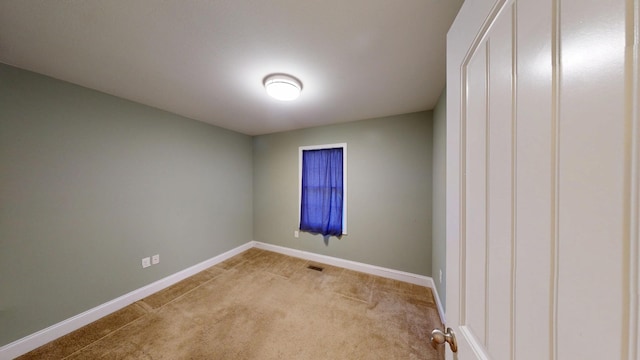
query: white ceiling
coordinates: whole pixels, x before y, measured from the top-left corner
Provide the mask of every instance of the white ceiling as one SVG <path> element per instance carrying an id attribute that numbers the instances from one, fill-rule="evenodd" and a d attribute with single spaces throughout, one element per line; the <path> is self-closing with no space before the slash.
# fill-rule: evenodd
<path id="1" fill-rule="evenodd" d="M 163 0 L 93 0 L 75 1 L 27 0 L 1 0 L 0 5 L 0 62 L 12 65 L 250 135 L 255 135 L 432 109 L 445 85 L 445 53 L 446 33 L 463 0 Z M 262 84 L 263 77 L 272 73 L 289 73 L 303 82 L 303 93 L 296 102 L 281 102 L 267 97 Z"/>

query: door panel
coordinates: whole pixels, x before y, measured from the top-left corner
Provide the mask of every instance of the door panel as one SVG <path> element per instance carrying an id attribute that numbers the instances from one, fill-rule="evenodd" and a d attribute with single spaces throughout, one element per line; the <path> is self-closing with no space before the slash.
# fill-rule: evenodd
<path id="1" fill-rule="evenodd" d="M 486 205 L 487 219 L 487 257 L 485 261 L 487 265 L 486 304 L 486 324 L 485 345 L 492 359 L 502 360 L 511 358 L 511 330 L 513 286 L 512 255 L 514 235 L 513 206 L 514 201 L 513 186 L 514 181 L 513 162 L 515 149 L 514 132 L 514 118 L 512 102 L 503 99 L 510 99 L 513 94 L 512 84 L 513 56 L 512 46 L 513 42 L 513 6 L 507 6 L 492 28 L 490 37 L 487 43 L 487 71 L 489 80 L 488 87 L 488 106 L 486 147 L 487 155 L 486 173 L 487 183 Z"/>
<path id="2" fill-rule="evenodd" d="M 515 359 L 552 359 L 552 338 L 554 329 L 551 322 L 554 312 L 554 268 L 555 260 L 553 251 L 555 238 L 554 225 L 555 199 L 555 151 L 556 125 L 553 100 L 554 66 L 552 1 L 547 0 L 517 2 L 516 65 L 517 70 L 516 87 L 516 159 L 515 224 L 515 265 L 515 288 L 516 308 L 514 326 L 517 330 L 514 340 Z M 531 281 L 532 274 L 541 281 Z"/>
<path id="3" fill-rule="evenodd" d="M 464 4 L 448 35 L 447 114 L 447 324 L 458 333 L 459 359 L 638 359 L 638 236 L 639 190 L 638 112 L 639 93 L 638 12 L 640 1 L 520 0 L 474 0 Z"/>
<path id="4" fill-rule="evenodd" d="M 469 95 L 467 99 L 467 112 L 474 115 L 475 121 L 466 123 L 468 138 L 466 149 L 467 176 L 470 180 L 466 182 L 466 213 L 467 235 L 465 241 L 461 245 L 465 253 L 470 255 L 465 257 L 465 272 L 464 291 L 462 299 L 465 308 L 463 315 L 464 321 L 479 341 L 484 341 L 485 337 L 486 263 L 486 212 L 486 114 L 487 110 L 486 103 L 486 47 L 479 47 L 477 54 L 467 67 Z"/>
<path id="5" fill-rule="evenodd" d="M 618 334 L 623 324 L 622 299 L 624 260 L 623 242 L 625 226 L 625 161 L 625 125 L 625 1 L 605 1 L 591 2 L 587 7 L 582 1 L 562 1 L 559 10 L 560 48 L 561 58 L 557 100 L 559 105 L 558 164 L 558 255 L 557 334 L 562 340 L 557 339 L 557 358 L 609 358 L 622 350 L 622 335 L 608 339 L 606 347 L 579 346 L 583 344 L 595 344 L 601 341 L 601 333 Z M 590 331 L 588 326 L 576 327 L 577 323 L 597 327 L 599 331 Z M 604 294 L 601 287 L 593 284 L 600 284 L 607 290 Z"/>

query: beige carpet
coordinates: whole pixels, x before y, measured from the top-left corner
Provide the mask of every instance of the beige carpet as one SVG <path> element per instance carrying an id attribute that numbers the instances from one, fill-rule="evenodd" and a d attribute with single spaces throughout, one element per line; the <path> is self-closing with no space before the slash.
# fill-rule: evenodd
<path id="1" fill-rule="evenodd" d="M 435 350 L 429 345 L 429 334 L 434 327 L 442 328 L 431 290 L 427 288 L 287 256 L 254 248 L 232 258 L 24 355 L 18 359 L 347 359 L 443 359 L 443 349 Z M 323 271 L 309 270 L 308 265 L 323 267 Z"/>

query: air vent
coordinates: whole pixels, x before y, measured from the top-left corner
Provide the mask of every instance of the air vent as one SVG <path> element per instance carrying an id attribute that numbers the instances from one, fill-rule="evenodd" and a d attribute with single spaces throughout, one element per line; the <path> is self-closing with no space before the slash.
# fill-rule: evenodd
<path id="1" fill-rule="evenodd" d="M 312 265 L 309 265 L 308 268 L 309 269 L 317 271 L 323 271 L 323 268 L 321 267 L 316 266 Z"/>

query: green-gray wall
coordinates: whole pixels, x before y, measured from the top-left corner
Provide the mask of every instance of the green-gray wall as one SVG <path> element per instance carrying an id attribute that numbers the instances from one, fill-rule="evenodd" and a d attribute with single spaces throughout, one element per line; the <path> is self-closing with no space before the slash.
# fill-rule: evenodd
<path id="1" fill-rule="evenodd" d="M 433 278 L 442 306 L 445 307 L 446 291 L 446 180 L 446 88 L 442 93 L 434 110 L 433 141 L 433 245 L 432 270 Z M 440 271 L 442 271 L 442 278 L 440 281 Z"/>
<path id="2" fill-rule="evenodd" d="M 429 111 L 260 136 L 254 137 L 254 240 L 276 245 L 429 276 L 432 271 L 431 239 L 432 151 L 432 112 Z M 322 236 L 300 233 L 299 239 L 293 236 L 298 224 L 298 146 L 338 143 L 347 143 L 348 165 L 348 234 L 340 239 L 331 237 L 326 245 Z"/>
<path id="3" fill-rule="evenodd" d="M 252 137 L 236 133 L 13 67 L 0 64 L 0 346 L 4 345 L 136 289 L 250 241 L 252 236 Z M 161 263 L 145 269 L 141 269 L 141 258 L 160 253 Z"/>

